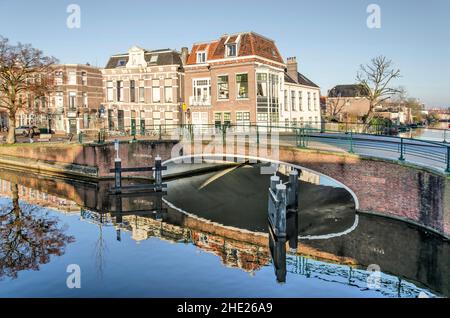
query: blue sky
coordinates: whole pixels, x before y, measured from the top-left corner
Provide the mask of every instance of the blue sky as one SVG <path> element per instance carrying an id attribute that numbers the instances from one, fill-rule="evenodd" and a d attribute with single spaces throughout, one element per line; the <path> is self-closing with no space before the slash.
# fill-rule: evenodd
<path id="1" fill-rule="evenodd" d="M 224 1 L 212 0 L 132 0 L 124 1 L 108 0 L 46 0 L 36 1 L 14 0 L 0 0 L 0 34 L 14 42 L 19 41 L 32 44 L 65 63 L 89 63 L 103 67 L 111 54 L 126 52 L 131 45 L 138 45 L 147 49 L 189 47 L 195 42 L 217 39 L 222 34 L 251 30 L 274 39 L 284 57 L 297 56 L 300 71 L 321 86 L 323 95 L 336 84 L 353 83 L 360 64 L 368 62 L 372 57 L 382 54 L 390 58 L 401 71 L 402 77 L 393 84 L 405 86 L 411 96 L 419 98 L 430 106 L 450 106 L 450 0 L 413 1 L 409 0 L 308 0 L 230 0 Z M 369 29 L 366 24 L 367 6 L 373 2 L 381 7 L 381 29 Z M 67 29 L 67 6 L 73 2 L 81 7 L 81 29 Z"/>

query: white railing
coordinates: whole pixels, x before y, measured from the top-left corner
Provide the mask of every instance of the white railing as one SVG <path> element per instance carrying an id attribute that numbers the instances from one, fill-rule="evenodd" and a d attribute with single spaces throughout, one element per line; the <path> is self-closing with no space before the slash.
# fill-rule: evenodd
<path id="1" fill-rule="evenodd" d="M 211 104 L 211 97 L 209 96 L 190 96 L 189 101 L 190 105 L 193 106 L 210 106 Z"/>

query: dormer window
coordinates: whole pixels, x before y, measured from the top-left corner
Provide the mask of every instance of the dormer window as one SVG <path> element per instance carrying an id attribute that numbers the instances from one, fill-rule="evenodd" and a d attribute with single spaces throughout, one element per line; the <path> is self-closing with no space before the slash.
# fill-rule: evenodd
<path id="1" fill-rule="evenodd" d="M 122 59 L 120 59 L 119 61 L 118 59 L 117 66 L 122 67 L 126 65 L 126 60 Z"/>
<path id="2" fill-rule="evenodd" d="M 206 52 L 204 51 L 199 51 L 201 52 L 197 52 L 197 63 L 206 63 Z"/>
<path id="3" fill-rule="evenodd" d="M 237 55 L 237 47 L 236 43 L 231 43 L 233 44 L 227 44 L 226 47 L 226 57 L 236 57 Z"/>
<path id="4" fill-rule="evenodd" d="M 156 63 L 158 59 L 158 55 L 152 55 L 150 59 L 150 63 L 153 64 L 155 64 Z"/>

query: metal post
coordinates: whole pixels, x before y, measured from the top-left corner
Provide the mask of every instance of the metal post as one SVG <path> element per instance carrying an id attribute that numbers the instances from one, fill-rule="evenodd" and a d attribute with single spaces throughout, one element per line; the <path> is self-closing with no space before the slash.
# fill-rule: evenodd
<path id="1" fill-rule="evenodd" d="M 120 193 L 121 191 L 121 160 L 119 156 L 119 141 L 116 139 L 114 143 L 114 148 L 116 152 L 115 165 L 115 191 L 116 193 Z"/>
<path id="2" fill-rule="evenodd" d="M 399 138 L 401 139 L 400 148 L 400 155 L 399 159 L 400 161 L 404 161 L 405 160 L 404 155 L 404 145 L 403 138 Z"/>
<path id="3" fill-rule="evenodd" d="M 257 145 L 259 145 L 259 129 L 257 124 L 256 127 L 256 133 L 257 141 Z"/>
<path id="4" fill-rule="evenodd" d="M 161 157 L 158 155 L 155 159 L 155 185 L 156 185 L 155 189 L 157 190 L 161 190 L 162 188 L 162 168 Z"/>
<path id="5" fill-rule="evenodd" d="M 121 160 L 120 158 L 116 158 L 115 161 L 115 191 L 116 193 L 120 193 L 121 191 Z"/>
<path id="6" fill-rule="evenodd" d="M 450 173 L 450 146 L 447 146 L 447 163 L 446 172 L 449 173 Z"/>
<path id="7" fill-rule="evenodd" d="M 349 153 L 354 153 L 353 146 L 353 130 L 350 130 L 350 146 Z"/>

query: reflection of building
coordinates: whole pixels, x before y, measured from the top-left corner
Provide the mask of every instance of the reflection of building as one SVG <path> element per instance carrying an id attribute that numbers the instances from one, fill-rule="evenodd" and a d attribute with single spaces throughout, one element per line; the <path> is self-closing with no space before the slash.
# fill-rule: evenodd
<path id="1" fill-rule="evenodd" d="M 300 172 L 299 176 L 299 180 L 318 185 L 320 184 L 320 175 L 303 169 L 301 174 Z M 284 174 L 282 175 L 288 176 L 290 171 L 291 171 L 291 167 L 288 165 L 280 165 L 278 168 L 279 173 Z"/>
<path id="2" fill-rule="evenodd" d="M 36 204 L 41 206 L 50 208 L 54 208 L 67 213 L 73 213 L 78 214 L 80 211 L 80 207 L 73 201 L 55 196 L 42 191 L 37 190 L 33 188 L 26 187 L 22 185 L 18 185 L 18 191 L 19 199 L 25 201 L 30 204 Z M 12 192 L 11 191 L 12 182 L 0 179 L 0 195 L 11 196 Z"/>
<path id="3" fill-rule="evenodd" d="M 27 101 L 28 105 L 18 112 L 16 125 L 35 125 L 41 128 L 50 128 L 56 132 L 77 133 L 84 129 L 96 128 L 96 120 L 98 116 L 98 110 L 102 99 L 102 84 L 101 73 L 99 69 L 88 65 L 72 64 L 54 65 L 54 74 L 55 88 L 48 98 L 35 99 L 31 96 L 27 96 Z"/>
<path id="4" fill-rule="evenodd" d="M 186 56 L 186 51 L 181 54 L 173 50 L 167 49 L 149 51 L 135 46 L 126 53 L 111 56 L 103 72 L 103 85 L 105 100 L 105 115 L 107 119 L 109 130 L 126 130 L 139 132 L 154 125 L 167 124 L 165 125 L 179 124 L 180 112 L 183 96 L 182 92 L 183 86 L 183 69 L 182 55 Z"/>
<path id="5" fill-rule="evenodd" d="M 221 257 L 223 263 L 228 266 L 240 268 L 247 271 L 254 271 L 269 263 L 270 257 L 266 248 L 259 245 L 234 240 L 221 236 L 197 230 L 186 228 L 179 226 L 156 220 L 150 217 L 130 216 L 124 216 L 121 228 L 132 232 L 132 238 L 137 241 L 146 240 L 151 237 L 158 237 L 165 240 L 178 242 L 180 241 L 187 242 L 191 242 L 203 250 L 211 252 Z"/>

